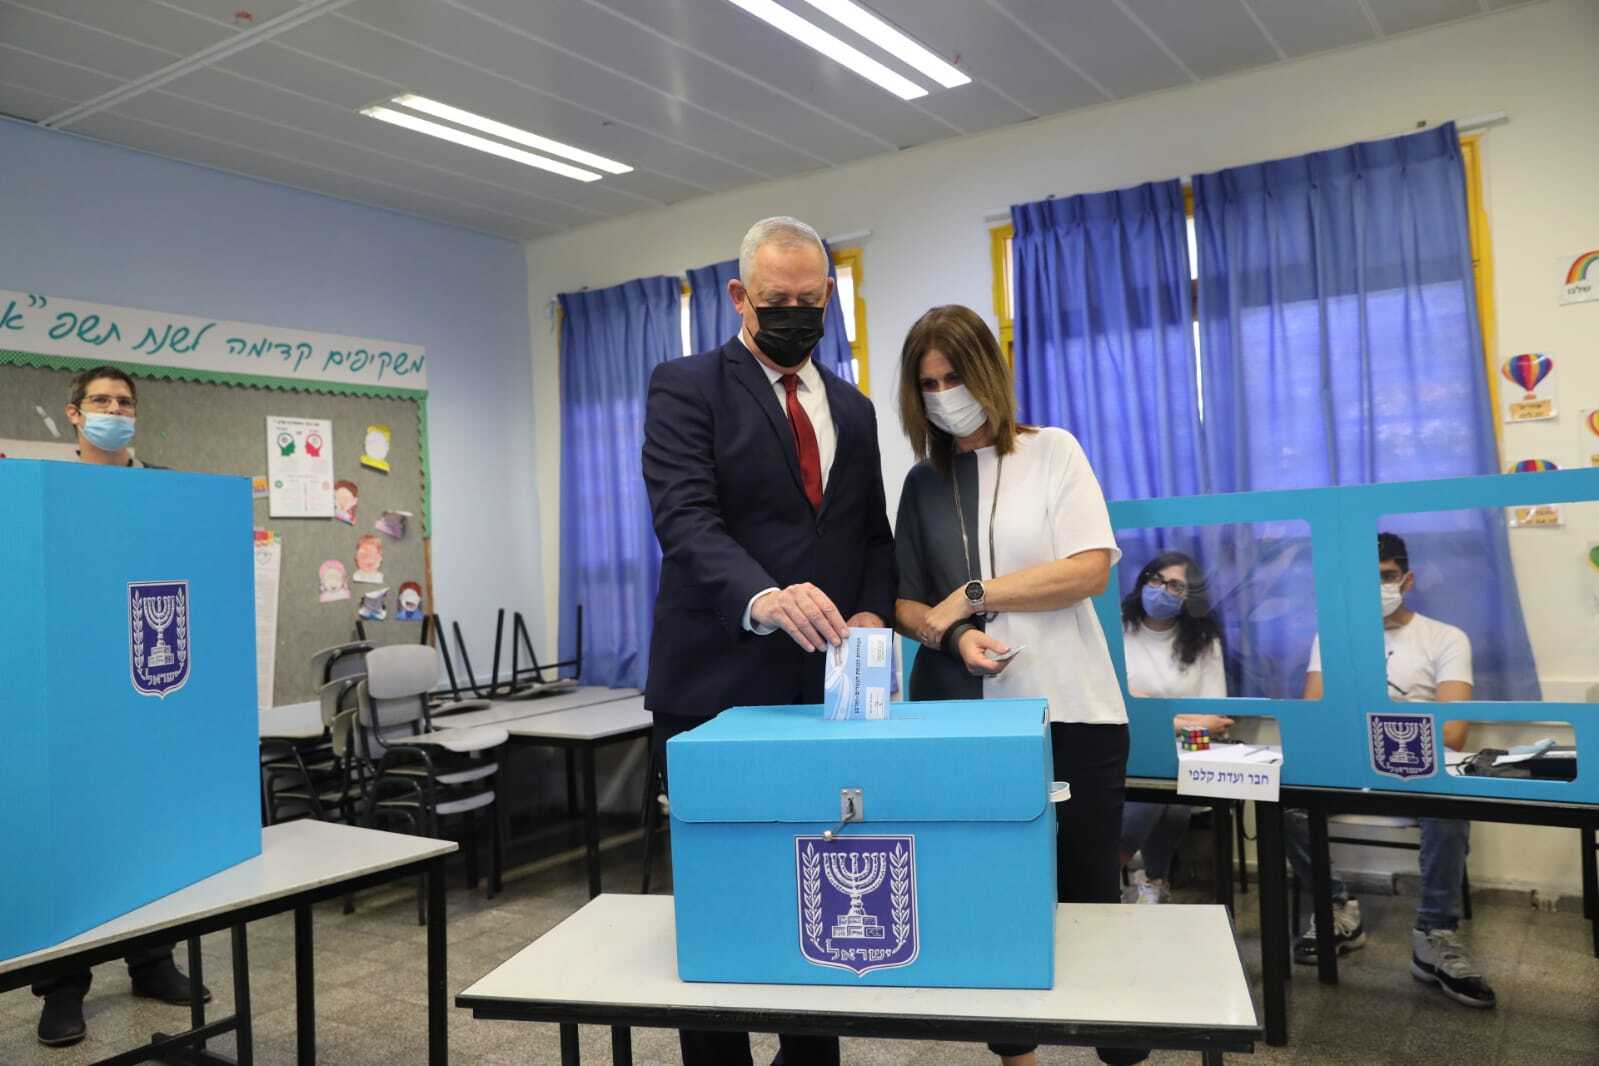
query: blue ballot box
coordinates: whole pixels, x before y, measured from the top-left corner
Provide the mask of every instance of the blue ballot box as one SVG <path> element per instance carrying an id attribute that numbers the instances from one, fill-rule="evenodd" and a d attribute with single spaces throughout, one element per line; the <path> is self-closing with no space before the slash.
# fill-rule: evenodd
<path id="1" fill-rule="evenodd" d="M 1052 984 L 1055 909 L 1055 816 L 1050 800 L 1052 765 L 1045 700 L 896 703 L 891 720 L 828 721 L 821 706 L 736 708 L 668 741 L 678 973 L 689 981 L 1048 989 Z"/>
<path id="2" fill-rule="evenodd" d="M 251 495 L 249 479 L 6 459 L 0 466 L 0 573 L 5 575 L 5 603 L 0 612 L 0 713 L 7 759 L 0 780 L 0 959 L 46 947 L 260 853 Z"/>

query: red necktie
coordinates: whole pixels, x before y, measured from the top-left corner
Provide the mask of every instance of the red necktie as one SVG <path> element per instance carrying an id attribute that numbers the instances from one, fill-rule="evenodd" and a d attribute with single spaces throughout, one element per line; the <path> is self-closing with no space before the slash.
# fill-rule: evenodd
<path id="1" fill-rule="evenodd" d="M 823 493 L 819 447 L 813 426 L 798 398 L 796 391 L 800 383 L 797 374 L 784 374 L 781 379 L 786 392 L 786 406 L 796 445 L 801 477 L 805 493 L 814 510 L 820 510 Z"/>

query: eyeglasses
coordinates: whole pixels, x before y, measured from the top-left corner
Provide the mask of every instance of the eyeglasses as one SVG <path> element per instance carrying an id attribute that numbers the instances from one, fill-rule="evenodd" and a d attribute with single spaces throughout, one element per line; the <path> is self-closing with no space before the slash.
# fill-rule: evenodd
<path id="1" fill-rule="evenodd" d="M 1152 588 L 1163 588 L 1172 595 L 1180 598 L 1186 596 L 1189 591 L 1189 586 L 1186 582 L 1179 579 L 1164 580 L 1157 574 L 1153 574 L 1148 578 L 1147 585 Z"/>
<path id="2" fill-rule="evenodd" d="M 116 396 L 103 394 L 87 395 L 79 404 L 80 408 L 100 412 L 118 409 L 131 413 L 136 411 L 136 402 L 132 397 Z"/>

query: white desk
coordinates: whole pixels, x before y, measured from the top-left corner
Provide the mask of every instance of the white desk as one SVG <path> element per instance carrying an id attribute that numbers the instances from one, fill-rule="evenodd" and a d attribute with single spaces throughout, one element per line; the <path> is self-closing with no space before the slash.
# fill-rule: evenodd
<path id="1" fill-rule="evenodd" d="M 653 716 L 643 708 L 643 695 L 635 694 L 625 698 L 502 723 L 512 744 L 563 749 L 568 753 L 568 788 L 571 796 L 573 762 L 570 757 L 575 753 L 580 772 L 585 832 L 585 844 L 590 898 L 600 895 L 601 884 L 596 772 L 596 752 L 601 747 L 649 736 L 653 728 Z"/>
<path id="2" fill-rule="evenodd" d="M 515 700 L 492 700 L 490 707 L 479 710 L 434 716 L 433 721 L 438 728 L 470 727 L 485 725 L 499 725 L 523 719 L 545 716 L 617 701 L 642 698 L 638 690 L 629 688 L 614 689 L 601 686 L 585 686 L 574 690 L 545 697 Z"/>
<path id="3" fill-rule="evenodd" d="M 455 1003 L 479 1018 L 560 1022 L 564 1062 L 577 1063 L 577 1024 L 611 1025 L 624 1046 L 629 1025 L 972 1041 L 1147 1047 L 1202 1051 L 1208 1062 L 1219 1062 L 1224 1050 L 1248 1051 L 1263 1034 L 1231 925 L 1221 906 L 1061 905 L 1057 916 L 1056 981 L 1050 990 L 1013 990 L 689 983 L 677 979 L 672 898 L 604 894 L 458 995 Z"/>
<path id="4" fill-rule="evenodd" d="M 258 709 L 258 734 L 261 740 L 281 740 L 290 741 L 320 738 L 324 732 L 320 700 Z"/>
<path id="5" fill-rule="evenodd" d="M 195 1025 L 207 1038 L 237 1028 L 241 1064 L 250 1062 L 249 981 L 243 924 L 291 909 L 295 913 L 298 1061 L 304 1066 L 315 1063 L 311 904 L 418 872 L 428 874 L 428 973 L 430 1066 L 447 1064 L 444 858 L 458 849 L 455 843 L 303 819 L 262 829 L 262 854 L 43 950 L 0 960 L 0 991 L 91 966 L 137 949 L 231 928 L 233 934 L 235 1017 L 206 1025 L 201 1004 L 192 1006 Z M 192 1032 L 171 1040 L 191 1044 L 199 1034 Z M 202 1054 L 198 1061 L 225 1062 Z M 202 977 L 192 972 L 197 989 Z"/>

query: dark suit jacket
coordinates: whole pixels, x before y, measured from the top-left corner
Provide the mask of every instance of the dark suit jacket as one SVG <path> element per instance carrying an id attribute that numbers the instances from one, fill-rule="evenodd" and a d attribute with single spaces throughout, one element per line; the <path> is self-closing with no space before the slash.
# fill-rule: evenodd
<path id="1" fill-rule="evenodd" d="M 823 591 L 846 619 L 861 610 L 874 612 L 891 625 L 896 587 L 896 563 L 886 510 L 874 408 L 865 395 L 819 366 L 838 440 L 820 512 L 814 511 L 804 494 L 791 425 L 762 367 L 737 337 L 719 349 L 660 364 L 651 375 L 646 411 L 643 471 L 663 560 L 655 612 L 645 704 L 656 713 L 708 718 L 731 706 L 821 702 L 824 670 L 820 654 L 808 655 L 783 632 L 758 637 L 742 628 L 742 615 L 751 597 L 766 588 L 810 581 Z"/>

